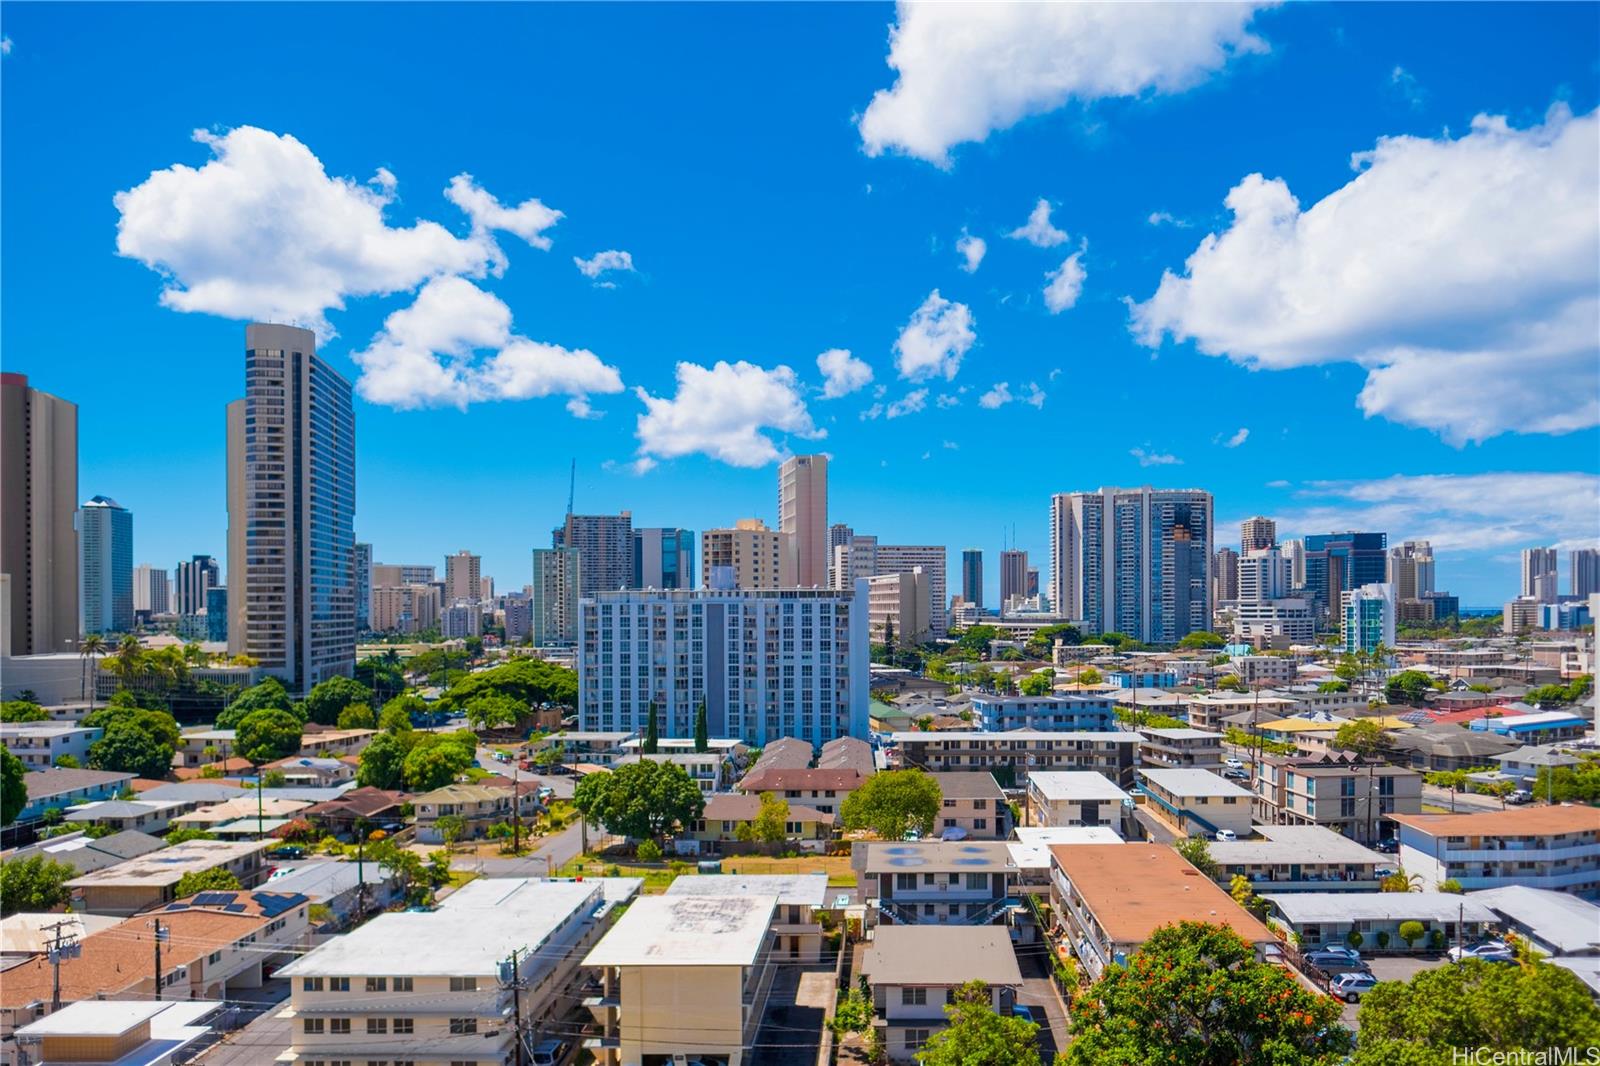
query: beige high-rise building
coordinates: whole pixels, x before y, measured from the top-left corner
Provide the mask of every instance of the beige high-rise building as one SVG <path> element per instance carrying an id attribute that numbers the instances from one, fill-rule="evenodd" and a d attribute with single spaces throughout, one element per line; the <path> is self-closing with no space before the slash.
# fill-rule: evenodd
<path id="1" fill-rule="evenodd" d="M 481 557 L 464 549 L 445 558 L 445 587 L 444 602 L 451 604 L 462 602 L 475 602 L 481 598 Z"/>
<path id="2" fill-rule="evenodd" d="M 830 568 L 832 587 L 838 590 L 849 590 L 854 588 L 857 580 L 873 576 L 877 573 L 877 560 L 878 538 L 873 535 L 852 535 L 848 541 L 833 546 Z"/>
<path id="3" fill-rule="evenodd" d="M 796 587 L 795 558 L 791 548 L 792 537 L 787 533 L 771 530 L 759 519 L 739 519 L 733 528 L 708 530 L 702 533 L 702 587 L 716 589 L 767 589 Z"/>
<path id="4" fill-rule="evenodd" d="M 351 385 L 316 353 L 313 332 L 285 325 L 251 324 L 246 328 L 245 398 L 228 405 L 227 454 L 229 650 L 258 659 L 264 671 L 280 678 L 292 693 L 304 693 L 327 678 L 353 674 L 356 636 L 354 418 Z"/>
<path id="5" fill-rule="evenodd" d="M 8 644 L 0 652 L 14 656 L 74 650 L 79 633 L 79 552 L 74 520 L 78 504 L 77 405 L 30 387 L 25 374 L 0 372 L 0 573 L 8 574 Z"/>
<path id="6" fill-rule="evenodd" d="M 781 465 L 779 473 L 779 531 L 789 536 L 788 550 L 792 553 L 794 583 L 801 587 L 827 587 L 828 583 L 827 455 L 800 455 L 791 457 Z"/>
<path id="7" fill-rule="evenodd" d="M 895 545 L 881 544 L 877 546 L 875 575 L 882 575 L 908 572 L 920 567 L 928 584 L 931 603 L 929 621 L 930 632 L 934 638 L 943 638 L 948 632 L 947 618 L 948 610 L 946 571 L 946 548 L 941 545 Z"/>
<path id="8" fill-rule="evenodd" d="M 1276 525 L 1273 519 L 1263 516 L 1255 516 L 1241 522 L 1241 541 L 1240 554 L 1245 557 L 1252 551 L 1269 549 L 1276 546 Z"/>
<path id="9" fill-rule="evenodd" d="M 919 566 L 908 571 L 866 578 L 868 589 L 868 627 L 873 643 L 884 643 L 891 630 L 896 646 L 913 646 L 930 639 L 933 601 L 928 577 Z"/>
<path id="10" fill-rule="evenodd" d="M 433 585 L 375 586 L 371 588 L 369 625 L 372 631 L 380 633 L 412 633 L 433 628 L 439 621 L 441 608 L 438 588 Z"/>

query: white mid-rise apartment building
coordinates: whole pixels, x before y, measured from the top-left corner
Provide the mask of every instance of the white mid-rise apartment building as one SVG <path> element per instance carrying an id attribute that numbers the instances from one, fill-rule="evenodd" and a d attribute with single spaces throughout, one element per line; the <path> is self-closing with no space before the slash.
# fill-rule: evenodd
<path id="1" fill-rule="evenodd" d="M 797 737 L 817 747 L 840 736 L 866 734 L 869 696 L 867 589 L 864 581 L 850 592 L 819 589 L 724 590 L 632 590 L 599 593 L 581 600 L 579 611 L 579 729 L 587 731 L 644 732 L 654 703 L 661 737 L 692 737 L 699 706 L 706 705 L 708 734 L 762 745 L 782 737 Z"/>

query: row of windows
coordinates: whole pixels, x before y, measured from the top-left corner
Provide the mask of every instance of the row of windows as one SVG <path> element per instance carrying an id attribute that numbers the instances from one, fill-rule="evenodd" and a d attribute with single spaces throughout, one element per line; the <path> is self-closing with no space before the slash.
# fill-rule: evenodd
<path id="1" fill-rule="evenodd" d="M 365 1020 L 366 1035 L 413 1035 L 415 1031 L 413 1017 L 370 1017 Z M 334 1018 L 328 1019 L 309 1017 L 303 1020 L 303 1032 L 308 1035 L 350 1035 L 352 1031 L 352 1018 Z M 476 1033 L 476 1018 L 451 1019 L 451 1032 Z M 457 1022 L 471 1027 L 457 1030 Z"/>

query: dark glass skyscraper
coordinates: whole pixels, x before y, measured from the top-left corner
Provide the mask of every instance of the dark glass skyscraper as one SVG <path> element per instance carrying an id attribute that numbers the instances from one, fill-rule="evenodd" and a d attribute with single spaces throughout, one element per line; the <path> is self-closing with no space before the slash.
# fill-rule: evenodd
<path id="1" fill-rule="evenodd" d="M 983 604 L 983 555 L 981 549 L 969 548 L 962 552 L 962 600 L 981 608 Z"/>
<path id="2" fill-rule="evenodd" d="M 1342 532 L 1304 537 L 1306 586 L 1309 593 L 1323 610 L 1340 611 L 1342 593 L 1369 584 L 1386 583 L 1388 569 L 1386 533 Z"/>

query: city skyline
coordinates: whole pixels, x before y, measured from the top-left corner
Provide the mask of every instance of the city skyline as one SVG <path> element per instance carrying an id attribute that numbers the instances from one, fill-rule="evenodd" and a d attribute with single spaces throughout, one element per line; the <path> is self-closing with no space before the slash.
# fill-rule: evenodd
<path id="1" fill-rule="evenodd" d="M 1206 29 L 1226 60 L 1179 59 L 1171 81 L 1128 95 L 1079 91 L 1065 107 L 1029 96 L 1015 120 L 929 111 L 915 80 L 951 58 L 889 51 L 893 8 L 857 6 L 807 18 L 781 8 L 728 10 L 709 45 L 693 10 L 643 13 L 611 41 L 625 69 L 580 101 L 560 92 L 594 56 L 578 47 L 512 79 L 492 61 L 478 71 L 488 105 L 463 121 L 454 91 L 424 100 L 396 87 L 393 112 L 356 113 L 323 85 L 260 85 L 240 76 L 267 46 L 252 10 L 110 12 L 87 31 L 61 9 L 21 8 L 7 16 L 6 147 L 56 165 L 4 173 L 4 194 L 40 209 L 7 220 L 2 252 L 35 268 L 7 279 L 6 367 L 79 408 L 79 499 L 106 494 L 139 516 L 133 562 L 168 567 L 197 553 L 226 556 L 222 404 L 233 397 L 243 322 L 276 310 L 319 326 L 318 350 L 357 388 L 358 537 L 380 561 L 431 560 L 468 546 L 504 590 L 530 582 L 529 553 L 564 513 L 570 460 L 578 458 L 578 513 L 633 513 L 637 527 L 707 530 L 755 515 L 774 528 L 777 461 L 790 454 L 829 455 L 828 518 L 891 544 L 943 544 L 953 575 L 964 547 L 982 546 L 991 590 L 1009 528 L 1032 560 L 1048 559 L 1050 495 L 1146 485 L 1211 492 L 1219 547 L 1252 514 L 1275 518 L 1280 539 L 1352 529 L 1433 542 L 1440 583 L 1469 607 L 1494 606 L 1517 591 L 1521 549 L 1551 544 L 1566 552 L 1596 542 L 1593 346 L 1525 356 L 1503 335 L 1520 324 L 1506 307 L 1470 375 L 1441 374 L 1425 360 L 1367 357 L 1359 346 L 1422 345 L 1443 361 L 1465 358 L 1435 318 L 1404 317 L 1374 298 L 1343 292 L 1328 313 L 1369 323 L 1359 339 L 1305 321 L 1296 337 L 1264 337 L 1261 325 L 1206 317 L 1221 268 L 1198 254 L 1208 234 L 1237 254 L 1243 208 L 1294 196 L 1304 222 L 1334 194 L 1380 231 L 1419 157 L 1455 167 L 1469 138 L 1479 159 L 1539 152 L 1581 190 L 1592 183 L 1597 75 L 1588 58 L 1583 10 L 1463 8 L 1447 29 L 1406 8 L 1291 8 L 1246 13 Z M 314 233 L 301 219 L 262 219 L 240 204 L 218 203 L 213 245 L 176 247 L 154 234 L 210 168 L 377 206 L 376 225 L 433 242 L 385 263 L 319 262 L 292 304 L 254 301 L 231 237 Z M 485 15 L 398 8 L 376 35 L 357 41 L 352 12 L 306 10 L 306 31 L 345 42 L 340 77 L 378 84 L 394 43 L 424 35 L 447 51 Z M 213 90 L 200 99 L 155 96 L 130 117 L 102 113 L 115 53 L 145 39 L 184 52 Z M 410 346 L 423 312 L 482 312 L 448 358 L 485 366 L 489 351 L 513 352 L 501 378 L 444 373 L 435 392 L 378 370 L 448 364 Z M 185 386 L 179 438 L 132 429 L 122 410 L 144 367 L 126 354 L 126 338 Z M 533 8 L 505 11 L 495 50 L 540 33 L 595 40 L 602 11 Z M 1516 298 L 1545 306 L 1593 290 L 1592 265 Z M 661 85 L 678 122 L 668 137 L 630 107 L 646 85 Z M 54 281 L 70 274 L 95 293 L 96 315 L 68 314 Z M 1274 249 L 1284 259 L 1383 254 L 1359 245 Z M 1341 105 L 1307 124 L 1291 106 L 1314 86 Z M 1520 218 L 1516 228 L 1558 227 L 1562 198 L 1529 189 L 1547 213 Z M 1059 427 L 1088 413 L 1090 447 L 1062 448 Z M 1475 375 L 1474 395 L 1434 394 L 1442 380 Z M 532 142 L 495 135 L 508 120 L 538 127 Z M 226 57 L 194 44 L 221 34 L 239 43 Z M 419 120 L 448 131 L 421 144 L 405 133 Z M 791 46 L 756 62 L 773 36 Z M 1500 278 L 1456 278 L 1465 292 Z"/>

